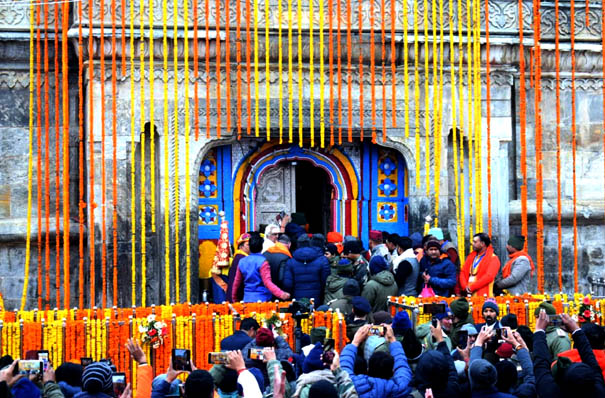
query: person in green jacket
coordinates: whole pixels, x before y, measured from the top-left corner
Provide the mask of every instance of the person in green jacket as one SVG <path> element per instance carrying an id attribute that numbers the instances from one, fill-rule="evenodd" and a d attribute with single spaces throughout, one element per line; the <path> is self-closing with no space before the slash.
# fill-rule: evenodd
<path id="1" fill-rule="evenodd" d="M 453 321 L 452 328 L 450 332 L 451 341 L 453 348 L 457 347 L 458 338 L 457 335 L 464 325 L 469 324 L 474 324 L 474 320 L 471 313 L 469 312 L 470 306 L 466 298 L 460 298 L 451 302 L 450 307 L 453 314 Z"/>
<path id="2" fill-rule="evenodd" d="M 560 328 L 550 324 L 545 330 L 547 343 L 551 356 L 551 360 L 556 359 L 559 353 L 566 351 L 571 349 L 571 342 L 568 333 Z M 535 313 L 536 318 L 538 317 L 541 309 L 544 309 L 547 315 L 557 315 L 556 309 L 550 302 L 543 302 L 536 308 Z"/>
<path id="3" fill-rule="evenodd" d="M 329 303 L 333 301 L 344 297 L 343 288 L 348 280 L 353 277 L 353 265 L 349 259 L 342 259 L 337 263 L 336 272 L 332 272 L 326 280 L 324 302 Z"/>
<path id="4" fill-rule="evenodd" d="M 358 282 L 354 279 L 348 279 L 343 286 L 342 291 L 343 296 L 341 298 L 333 300 L 327 303 L 331 309 L 335 311 L 338 310 L 346 316 L 352 313 L 353 309 L 353 305 L 352 303 L 353 297 L 359 296 L 361 292 Z"/>
<path id="5" fill-rule="evenodd" d="M 387 310 L 387 302 L 389 296 L 397 296 L 398 288 L 393 275 L 391 271 L 389 271 L 389 265 L 383 256 L 374 256 L 371 260 L 369 265 L 370 273 L 370 277 L 362 292 L 362 296 L 368 300 L 372 308 L 372 312 L 384 311 Z"/>

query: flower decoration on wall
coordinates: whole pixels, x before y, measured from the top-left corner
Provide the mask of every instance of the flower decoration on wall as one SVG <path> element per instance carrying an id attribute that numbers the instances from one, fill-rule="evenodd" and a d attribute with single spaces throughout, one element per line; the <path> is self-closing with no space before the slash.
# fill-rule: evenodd
<path id="1" fill-rule="evenodd" d="M 578 313 L 578 322 L 582 323 L 591 322 L 595 322 L 595 312 L 592 306 L 590 297 L 587 296 L 583 298 L 582 303 L 579 308 Z"/>
<path id="2" fill-rule="evenodd" d="M 202 208 L 201 206 L 199 213 L 199 217 L 203 224 L 216 224 L 218 219 L 218 215 L 217 210 L 215 206 L 203 206 Z"/>
<path id="3" fill-rule="evenodd" d="M 207 179 L 206 179 L 200 184 L 199 189 L 201 194 L 206 197 L 211 197 L 217 189 L 217 187 L 211 180 Z"/>
<path id="4" fill-rule="evenodd" d="M 385 157 L 382 161 L 379 166 L 384 175 L 388 176 L 392 174 L 395 171 L 396 167 L 395 163 L 394 163 L 390 157 Z"/>
<path id="5" fill-rule="evenodd" d="M 390 179 L 386 177 L 378 187 L 386 196 L 391 196 L 396 191 L 397 187 L 396 183 Z"/>
<path id="6" fill-rule="evenodd" d="M 156 349 L 160 347 L 164 342 L 164 338 L 168 333 L 168 331 L 166 323 L 156 320 L 156 316 L 154 314 L 150 314 L 143 323 L 143 324 L 139 326 L 139 333 L 141 333 L 141 340 L 144 345 L 151 345 L 152 348 Z"/>
<path id="7" fill-rule="evenodd" d="M 200 168 L 200 172 L 206 177 L 210 176 L 215 172 L 216 168 L 215 164 L 210 160 L 209 159 L 205 159 L 201 164 Z"/>
<path id="8" fill-rule="evenodd" d="M 396 222 L 396 210 L 397 212 L 396 204 L 392 203 L 378 203 L 378 222 Z"/>

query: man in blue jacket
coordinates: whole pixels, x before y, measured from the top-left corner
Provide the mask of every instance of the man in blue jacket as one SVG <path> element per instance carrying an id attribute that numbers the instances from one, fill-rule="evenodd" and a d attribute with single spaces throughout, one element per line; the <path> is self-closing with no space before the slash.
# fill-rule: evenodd
<path id="1" fill-rule="evenodd" d="M 284 288 L 297 300 L 304 298 L 313 298 L 316 307 L 323 303 L 323 299 L 324 287 L 327 279 L 330 274 L 330 266 L 329 261 L 324 255 L 324 246 L 325 242 L 319 236 L 309 239 L 307 235 L 302 235 L 298 240 L 297 250 L 295 250 L 291 259 L 287 261 L 283 284 Z"/>
<path id="2" fill-rule="evenodd" d="M 256 337 L 257 332 L 260 327 L 257 321 L 253 318 L 244 318 L 240 325 L 240 329 L 230 336 L 226 337 L 220 342 L 220 346 L 222 351 L 234 351 L 241 350 Z"/>
<path id="3" fill-rule="evenodd" d="M 445 255 L 443 259 L 440 250 L 441 246 L 439 242 L 435 240 L 429 240 L 426 244 L 426 254 L 422 259 L 420 263 L 420 268 L 421 276 L 418 281 L 422 284 L 425 283 L 432 287 L 435 294 L 439 296 L 449 297 L 456 284 L 456 278 L 457 270 L 455 265 Z"/>
<path id="4" fill-rule="evenodd" d="M 411 391 L 410 383 L 412 379 L 412 373 L 407 361 L 402 345 L 396 340 L 391 326 L 386 326 L 385 338 L 389 345 L 390 354 L 381 351 L 373 353 L 368 362 L 368 374 L 355 375 L 354 368 L 358 346 L 366 340 L 373 325 L 365 325 L 358 330 L 353 339 L 352 343 L 347 345 L 342 351 L 340 360 L 342 369 L 349 373 L 360 398 L 406 398 Z"/>

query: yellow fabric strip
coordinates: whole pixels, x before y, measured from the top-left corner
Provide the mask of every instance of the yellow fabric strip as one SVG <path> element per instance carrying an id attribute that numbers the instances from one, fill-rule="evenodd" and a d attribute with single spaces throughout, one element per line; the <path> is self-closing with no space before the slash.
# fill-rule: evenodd
<path id="1" fill-rule="evenodd" d="M 150 135 L 150 187 L 151 191 L 150 194 L 151 198 L 150 202 L 151 218 L 151 229 L 154 234 L 156 231 L 156 220 L 155 218 L 156 208 L 155 189 L 156 191 L 155 180 L 155 118 L 154 95 L 154 21 L 154 0 L 149 0 L 149 49 L 150 47 L 149 56 L 149 119 L 151 124 Z"/>
<path id="2" fill-rule="evenodd" d="M 415 106 L 414 108 L 415 134 L 416 182 L 416 188 L 420 190 L 420 110 L 420 94 L 419 71 L 419 49 L 418 18 L 418 0 L 414 0 L 413 7 L 413 11 L 414 43 L 414 102 Z"/>
<path id="3" fill-rule="evenodd" d="M 184 36 L 184 118 L 185 154 L 185 169 L 186 173 L 185 184 L 185 218 L 186 252 L 186 299 L 189 304 L 191 301 L 191 222 L 190 218 L 191 210 L 190 202 L 191 190 L 191 182 L 188 176 L 190 168 L 189 158 L 190 146 L 190 120 L 189 97 L 189 57 L 188 34 L 189 15 L 188 14 L 188 0 L 183 0 Z M 227 112 L 231 112 L 231 109 L 227 109 Z M 219 36 L 216 40 L 220 40 Z M 227 75 L 227 79 L 231 78 Z"/>
<path id="4" fill-rule="evenodd" d="M 324 149 L 325 143 L 325 127 L 324 104 L 324 86 L 325 82 L 324 67 L 324 0 L 319 0 L 319 51 L 320 55 L 319 59 L 320 65 L 319 64 L 320 78 L 320 143 L 320 147 Z"/>
<path id="5" fill-rule="evenodd" d="M 266 107 L 265 111 L 266 117 L 266 133 L 267 141 L 270 141 L 271 137 L 271 124 L 270 109 L 271 107 L 270 102 L 271 94 L 270 89 L 271 85 L 270 78 L 270 47 L 269 26 L 271 22 L 270 20 L 269 5 L 269 1 L 265 0 L 265 24 L 265 76 L 266 98 Z"/>
<path id="6" fill-rule="evenodd" d="M 141 300 L 142 306 L 146 306 L 146 182 L 145 147 L 146 136 L 145 127 L 145 81 L 144 77 L 145 67 L 144 25 L 145 27 L 144 12 L 144 1 L 140 1 L 139 5 L 140 7 L 139 13 L 140 17 L 140 29 L 139 60 L 140 64 L 139 68 L 141 76 L 140 85 L 140 129 L 141 133 L 140 138 L 140 210 L 140 214 L 141 229 L 140 233 L 141 245 Z"/>
<path id="7" fill-rule="evenodd" d="M 288 0 L 288 142 L 291 143 L 293 142 L 293 50 L 292 46 L 293 34 L 293 23 L 292 4 L 292 0 Z"/>
<path id="8" fill-rule="evenodd" d="M 178 111 L 178 20 L 178 0 L 173 0 L 173 60 L 174 82 L 174 130 L 173 134 L 174 140 L 174 194 L 175 198 L 174 207 L 174 224 L 175 234 L 174 238 L 175 246 L 175 299 L 178 304 L 180 300 L 180 230 L 179 226 L 180 222 L 180 199 L 179 188 L 180 182 L 179 159 L 179 144 L 180 138 L 179 134 Z"/>
<path id="9" fill-rule="evenodd" d="M 314 6 L 313 1 L 309 1 L 309 84 L 309 102 L 310 114 L 309 121 L 310 125 L 311 147 L 315 147 L 314 120 L 314 52 Z"/>
<path id="10" fill-rule="evenodd" d="M 260 133 L 259 112 L 259 70 L 258 66 L 259 58 L 258 28 L 258 1 L 253 1 L 254 6 L 253 9 L 253 14 L 254 50 L 254 83 L 255 91 L 254 89 L 255 111 L 255 136 L 259 137 Z"/>
<path id="11" fill-rule="evenodd" d="M 129 8 L 130 38 L 129 44 L 130 74 L 130 88 L 131 108 L 130 112 L 131 146 L 131 235 L 131 295 L 132 305 L 137 305 L 135 288 L 136 284 L 136 197 L 135 170 L 136 166 L 135 159 L 135 128 L 135 91 L 134 68 L 135 49 L 134 48 L 134 0 L 130 0 Z"/>
<path id="12" fill-rule="evenodd" d="M 170 212 L 169 189 L 170 180 L 169 179 L 169 161 L 168 140 L 170 125 L 168 106 L 168 50 L 167 27 L 167 0 L 162 0 L 163 55 L 163 109 L 164 129 L 163 134 L 164 156 L 164 224 L 165 254 L 164 258 L 165 264 L 165 305 L 170 305 L 170 299 L 171 283 L 170 276 Z"/>

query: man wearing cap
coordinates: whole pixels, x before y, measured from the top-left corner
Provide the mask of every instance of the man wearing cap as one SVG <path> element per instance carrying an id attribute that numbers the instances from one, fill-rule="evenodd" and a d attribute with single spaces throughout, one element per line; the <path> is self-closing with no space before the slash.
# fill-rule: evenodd
<path id="1" fill-rule="evenodd" d="M 453 321 L 451 334 L 453 346 L 456 347 L 458 342 L 458 332 L 464 328 L 469 324 L 475 331 L 476 336 L 476 330 L 474 326 L 474 320 L 471 313 L 469 312 L 470 306 L 466 298 L 460 298 L 451 302 L 450 307 L 453 314 Z"/>
<path id="2" fill-rule="evenodd" d="M 361 241 L 357 240 L 353 240 L 351 241 L 345 241 L 343 248 L 342 257 L 347 258 L 353 263 L 353 271 L 354 277 L 362 287 L 367 282 L 368 263 L 363 256 L 364 249 Z"/>
<path id="3" fill-rule="evenodd" d="M 326 281 L 324 302 L 328 303 L 344 297 L 343 289 L 347 281 L 351 278 L 353 278 L 353 266 L 350 260 L 346 259 L 341 259 L 336 267 L 336 272 L 331 274 Z"/>
<path id="4" fill-rule="evenodd" d="M 420 262 L 420 268 L 421 278 L 419 278 L 421 284 L 428 284 L 433 290 L 436 295 L 446 297 L 450 295 L 456 283 L 456 266 L 447 258 L 441 258 L 440 243 L 433 239 L 426 243 L 426 254 Z"/>
<path id="5" fill-rule="evenodd" d="M 346 319 L 346 334 L 348 339 L 352 340 L 354 335 L 360 327 L 368 323 L 369 323 L 369 315 L 371 312 L 371 308 L 370 304 L 367 299 L 361 296 L 357 296 L 352 298 L 352 313 Z"/>
<path id="6" fill-rule="evenodd" d="M 282 234 L 277 240 L 274 245 L 271 246 L 262 254 L 267 260 L 271 269 L 271 273 L 272 281 L 281 289 L 283 289 L 283 280 L 287 261 L 292 257 L 292 256 L 289 250 L 291 245 L 290 239 L 286 234 Z"/>
<path id="7" fill-rule="evenodd" d="M 530 291 L 530 280 L 534 273 L 534 264 L 531 258 L 524 249 L 525 243 L 525 236 L 514 236 L 509 239 L 506 248 L 509 254 L 509 260 L 502 269 L 501 275 L 496 278 L 496 288 L 506 292 L 510 295 L 521 295 Z"/>
<path id="8" fill-rule="evenodd" d="M 494 252 L 490 237 L 485 233 L 478 233 L 474 235 L 472 245 L 474 250 L 467 258 L 460 274 L 460 285 L 464 294 L 470 294 L 480 296 L 486 295 L 493 298 L 493 286 L 495 278 L 500 268 L 500 261 Z"/>
<path id="9" fill-rule="evenodd" d="M 232 259 L 231 266 L 229 270 L 228 277 L 228 287 L 226 293 L 226 297 L 229 302 L 233 302 L 232 295 L 232 289 L 235 278 L 240 260 L 244 258 L 250 254 L 250 249 L 249 242 L 251 234 L 245 233 L 240 236 L 236 242 L 236 246 L 237 248 Z M 243 291 L 238 293 L 238 295 L 243 295 Z"/>
<path id="10" fill-rule="evenodd" d="M 384 257 L 384 258 L 389 266 L 390 267 L 392 263 L 391 255 L 387 247 L 383 242 L 383 236 L 382 232 L 374 230 L 369 231 L 369 246 L 371 253 L 371 258 L 378 256 Z"/>
<path id="11" fill-rule="evenodd" d="M 348 279 L 343 286 L 342 291 L 343 297 L 332 301 L 327 303 L 331 309 L 335 311 L 338 310 L 346 316 L 352 313 L 353 308 L 352 301 L 354 297 L 359 296 L 361 292 L 360 290 L 359 283 L 354 279 Z"/>
<path id="12" fill-rule="evenodd" d="M 551 361 L 557 358 L 558 354 L 571 349 L 571 342 L 567 332 L 556 326 L 549 323 L 545 328 L 541 329 L 546 335 L 546 342 L 551 355 Z M 544 301 L 536 308 L 534 314 L 537 320 L 541 310 L 544 310 L 548 316 L 558 315 L 556 309 L 551 303 Z M 538 332 L 537 328 L 534 333 Z"/>
<path id="13" fill-rule="evenodd" d="M 327 243 L 330 243 L 335 245 L 337 249 L 339 254 L 342 252 L 343 248 L 343 235 L 338 232 L 334 231 L 332 231 L 327 233 L 326 238 Z"/>
<path id="14" fill-rule="evenodd" d="M 389 266 L 383 256 L 376 256 L 371 259 L 369 264 L 370 276 L 369 280 L 363 289 L 362 294 L 369 302 L 372 307 L 372 312 L 385 311 L 387 308 L 388 296 L 397 296 L 398 288 L 395 279 L 391 271 L 389 271 Z"/>
<path id="15" fill-rule="evenodd" d="M 475 327 L 478 332 L 480 332 L 483 326 L 487 326 L 490 330 L 499 329 L 501 328 L 501 324 L 498 320 L 499 312 L 499 308 L 496 302 L 491 299 L 487 299 L 484 303 L 482 307 L 482 315 L 485 322 L 484 323 L 476 324 Z"/>

